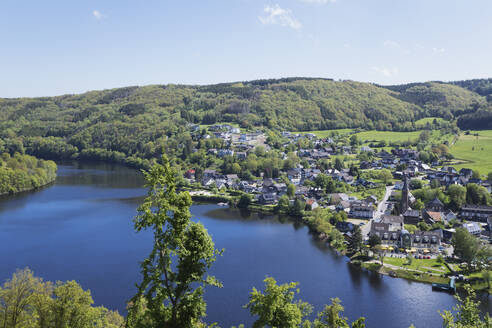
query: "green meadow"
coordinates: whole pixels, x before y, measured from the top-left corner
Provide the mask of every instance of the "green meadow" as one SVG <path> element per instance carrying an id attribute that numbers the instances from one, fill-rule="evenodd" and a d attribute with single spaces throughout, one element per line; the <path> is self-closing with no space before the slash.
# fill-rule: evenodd
<path id="1" fill-rule="evenodd" d="M 346 129 L 340 129 L 324 130 L 310 131 L 298 132 L 294 132 L 292 133 L 307 134 L 309 133 L 314 134 L 319 138 L 323 138 L 330 137 L 334 134 L 342 135 L 349 134 L 353 133 L 353 129 L 348 128 Z"/>
<path id="2" fill-rule="evenodd" d="M 477 170 L 482 174 L 487 174 L 492 171 L 492 130 L 483 130 L 481 131 L 471 131 L 469 135 L 461 134 L 455 144 L 450 147 L 450 152 L 455 158 L 455 162 L 458 164 L 453 164 L 454 167 L 458 169 L 466 167 Z M 479 136 L 475 136 L 476 132 Z"/>
<path id="3" fill-rule="evenodd" d="M 438 122 L 443 122 L 444 120 L 443 118 L 437 117 L 427 117 L 416 121 L 415 124 L 417 128 L 423 128 L 425 127 L 427 123 L 432 124 L 434 121 L 435 120 Z"/>

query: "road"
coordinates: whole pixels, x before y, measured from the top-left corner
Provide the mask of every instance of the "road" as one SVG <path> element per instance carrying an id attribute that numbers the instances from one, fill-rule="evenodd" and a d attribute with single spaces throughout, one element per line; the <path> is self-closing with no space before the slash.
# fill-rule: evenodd
<path id="1" fill-rule="evenodd" d="M 394 184 L 393 186 L 386 186 L 386 192 L 384 196 L 382 201 L 378 204 L 377 209 L 375 213 L 374 218 L 372 219 L 367 223 L 361 227 L 362 236 L 367 237 L 370 231 L 372 222 L 375 220 L 379 220 L 386 210 L 388 205 L 387 202 L 394 188 Z"/>
<path id="2" fill-rule="evenodd" d="M 394 185 L 390 186 L 386 186 L 386 192 L 384 196 L 382 201 L 378 204 L 377 210 L 374 216 L 375 219 L 379 219 L 385 212 L 387 208 L 387 202 L 394 188 Z"/>

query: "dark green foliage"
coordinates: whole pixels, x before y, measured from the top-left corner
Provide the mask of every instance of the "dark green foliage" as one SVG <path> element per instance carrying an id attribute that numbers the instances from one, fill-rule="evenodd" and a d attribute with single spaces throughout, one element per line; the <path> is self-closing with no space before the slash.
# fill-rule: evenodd
<path id="1" fill-rule="evenodd" d="M 248 194 L 242 194 L 240 198 L 237 206 L 240 208 L 246 208 L 251 204 L 252 200 L 250 195 Z"/>
<path id="2" fill-rule="evenodd" d="M 381 244 L 381 238 L 379 236 L 375 235 L 371 235 L 369 238 L 368 242 L 371 247 L 373 247 Z"/>

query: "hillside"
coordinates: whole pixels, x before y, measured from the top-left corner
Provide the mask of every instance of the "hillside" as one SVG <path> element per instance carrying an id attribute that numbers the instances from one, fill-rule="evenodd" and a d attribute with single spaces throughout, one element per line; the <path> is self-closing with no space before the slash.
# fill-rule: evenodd
<path id="1" fill-rule="evenodd" d="M 486 104 L 485 98 L 474 92 L 452 84 L 447 84 L 439 82 L 429 82 L 425 83 L 417 83 L 386 87 L 396 92 L 396 97 L 406 102 L 412 103 L 424 110 L 424 116 L 436 116 L 451 119 L 455 116 L 463 114 L 467 112 L 474 111 Z"/>
<path id="2" fill-rule="evenodd" d="M 199 86 L 169 85 L 153 85 L 141 87 L 129 87 L 56 97 L 0 99 L 0 136 L 5 142 L 10 152 L 15 152 L 21 143 L 28 153 L 45 158 L 95 158 L 127 163 L 131 165 L 148 166 L 148 160 L 164 152 L 186 157 L 190 150 L 191 138 L 187 124 L 212 124 L 218 122 L 233 122 L 252 129 L 264 126 L 276 130 L 305 131 L 338 128 L 358 128 L 401 131 L 411 131 L 416 129 L 415 121 L 430 116 L 452 119 L 465 113 L 473 113 L 487 101 L 482 95 L 456 85 L 434 82 L 397 86 L 383 87 L 372 84 L 349 81 L 335 81 L 327 79 L 288 78 Z"/>

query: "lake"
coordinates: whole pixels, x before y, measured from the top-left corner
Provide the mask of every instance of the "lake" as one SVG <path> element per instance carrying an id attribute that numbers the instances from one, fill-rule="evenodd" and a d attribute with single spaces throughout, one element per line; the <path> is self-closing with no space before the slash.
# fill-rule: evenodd
<path id="1" fill-rule="evenodd" d="M 56 183 L 41 190 L 0 199 L 0 281 L 7 280 L 17 268 L 28 267 L 45 280 L 76 280 L 86 289 L 90 289 L 96 304 L 125 312 L 125 304 L 135 292 L 135 283 L 140 282 L 139 262 L 147 256 L 152 246 L 151 232 L 134 233 L 132 219 L 136 213 L 136 208 L 144 195 L 142 175 L 135 170 L 115 165 L 87 163 L 60 164 Z M 214 265 L 211 273 L 223 282 L 224 288 L 208 288 L 206 294 L 208 316 L 206 322 L 217 322 L 223 327 L 244 323 L 249 327 L 253 320 L 242 306 L 246 304 L 252 287 L 262 288 L 265 276 L 274 276 L 279 283 L 297 281 L 301 290 L 300 298 L 314 305 L 317 312 L 334 297 L 339 297 L 346 309 L 344 314 L 352 320 L 365 315 L 368 327 L 408 327 L 412 322 L 418 327 L 441 327 L 441 320 L 438 311 L 452 308 L 456 303 L 451 295 L 431 291 L 430 285 L 406 281 L 363 271 L 350 265 L 345 257 L 340 256 L 312 237 L 306 227 L 284 218 L 263 217 L 213 205 L 194 205 L 191 209 L 194 219 L 202 222 L 212 236 L 217 248 L 225 248 L 225 253 Z M 491 310 L 490 298 L 484 297 L 484 310 Z"/>

